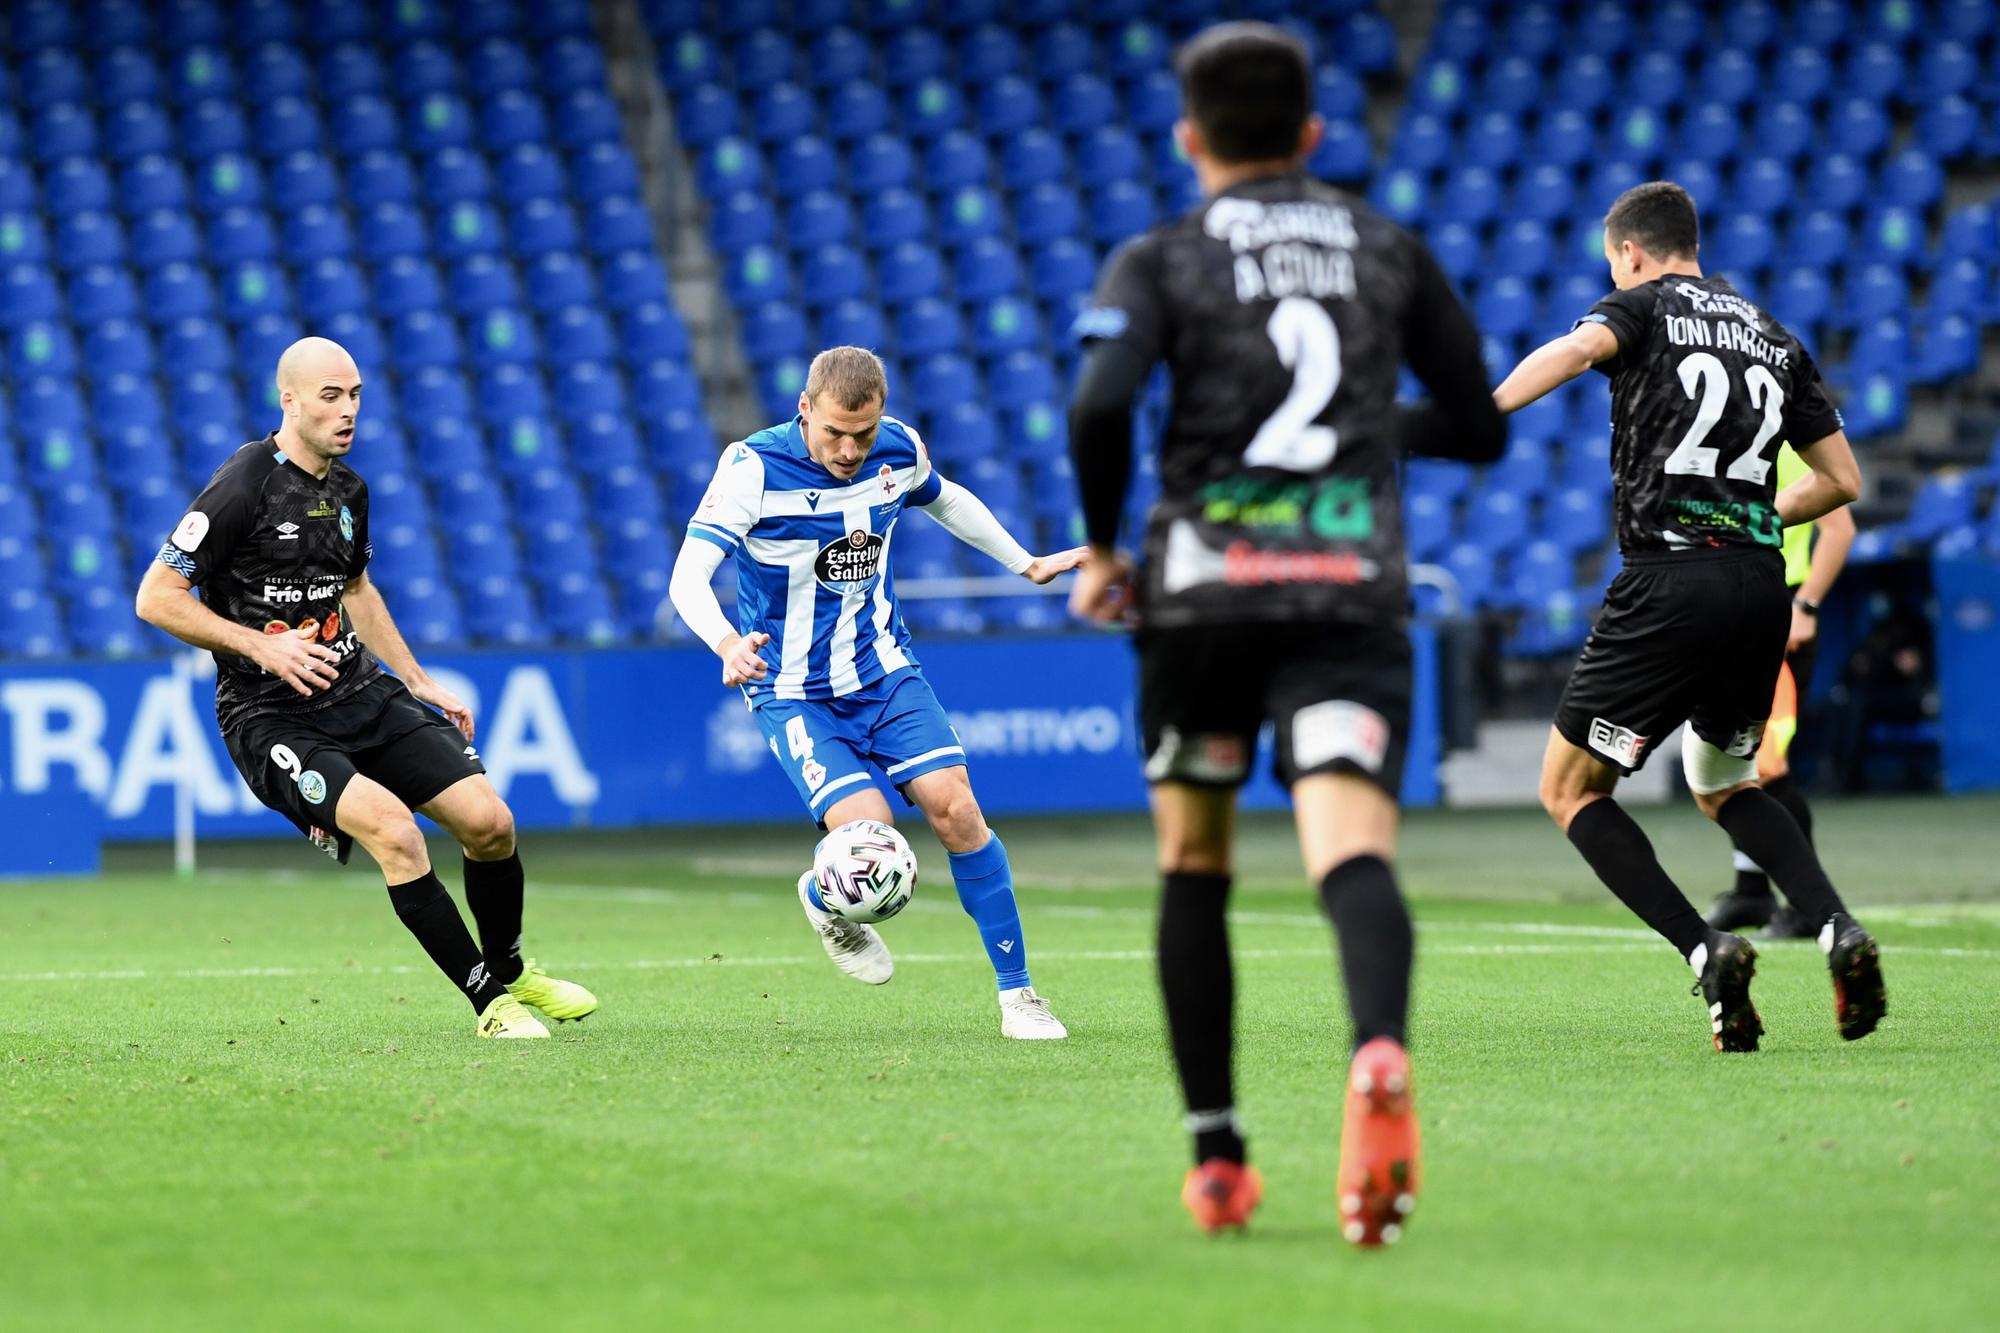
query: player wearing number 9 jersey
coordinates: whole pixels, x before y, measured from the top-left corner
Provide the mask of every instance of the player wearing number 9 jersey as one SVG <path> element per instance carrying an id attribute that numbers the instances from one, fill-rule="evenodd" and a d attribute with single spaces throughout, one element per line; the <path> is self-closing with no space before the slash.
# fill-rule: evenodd
<path id="1" fill-rule="evenodd" d="M 1308 177 L 1303 170 L 1323 128 L 1312 112 L 1310 63 L 1298 41 L 1271 25 L 1242 22 L 1210 29 L 1179 57 L 1185 118 L 1176 129 L 1208 199 L 1184 217 L 1148 232 L 1113 254 L 1076 329 L 1089 345 L 1072 412 L 1071 440 L 1093 561 L 1080 572 L 1071 604 L 1085 616 L 1137 622 L 1141 723 L 1164 874 L 1158 945 L 1166 1016 L 1195 1149 L 1182 1197 L 1203 1228 L 1244 1225 L 1260 1191 L 1234 1112 L 1231 961 L 1225 923 L 1235 791 L 1248 776 L 1262 723 L 1275 725 L 1278 776 L 1292 791 L 1306 866 L 1337 928 L 1355 1038 L 1338 1185 L 1346 1235 L 1362 1245 L 1396 1240 L 1416 1194 L 1416 1132 L 1403 1045 L 1414 934 L 1392 870 L 1412 684 L 1398 464 L 1405 451 L 1489 462 L 1504 448 L 1505 424 L 1490 399 L 1477 331 L 1425 246 L 1353 197 Z M 1170 370 L 1172 402 L 1160 443 L 1160 497 L 1148 521 L 1136 598 L 1113 553 L 1131 468 L 1133 398 L 1159 361 Z M 1435 405 L 1403 409 L 1395 400 L 1405 362 L 1430 392 Z"/>
<path id="2" fill-rule="evenodd" d="M 1681 186 L 1653 181 L 1621 194 L 1605 219 L 1605 249 L 1615 288 L 1566 334 L 1529 355 L 1494 394 L 1502 410 L 1513 411 L 1594 367 L 1612 380 L 1614 500 L 1624 562 L 1557 709 L 1540 782 L 1542 803 L 1605 884 L 1688 960 L 1709 1010 L 1717 1050 L 1755 1050 L 1762 1026 L 1748 993 L 1756 955 L 1746 941 L 1711 929 L 1662 869 L 1645 834 L 1611 796 L 1619 777 L 1643 766 L 1653 744 L 1686 721 L 1683 766 L 1697 802 L 1776 881 L 1810 922 L 1829 960 L 1840 1032 L 1851 1040 L 1872 1031 L 1885 1009 L 1876 944 L 1848 914 L 1793 815 L 1759 786 L 1756 759 L 1789 635 L 1791 600 L 1779 551 L 1784 527 L 1811 522 L 1857 497 L 1860 477 L 1837 413 L 1805 348 L 1769 314 L 1699 267 L 1696 206 Z M 1775 453 L 1788 438 L 1811 471 L 1780 492 L 1773 477 Z"/>

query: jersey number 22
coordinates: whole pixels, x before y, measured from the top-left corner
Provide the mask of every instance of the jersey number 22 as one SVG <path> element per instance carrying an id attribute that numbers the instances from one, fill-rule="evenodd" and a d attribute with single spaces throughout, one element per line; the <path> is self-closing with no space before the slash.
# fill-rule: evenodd
<path id="1" fill-rule="evenodd" d="M 1677 370 L 1685 392 L 1692 399 L 1700 395 L 1695 421 L 1663 464 L 1666 474 L 1714 477 L 1720 449 L 1704 447 L 1704 441 L 1723 415 L 1731 387 L 1728 371 L 1720 359 L 1710 352 L 1694 352 L 1682 360 Z M 1727 466 L 1725 477 L 1763 486 L 1774 461 L 1763 457 L 1763 450 L 1782 427 L 1783 390 L 1773 375 L 1762 365 L 1752 364 L 1743 377 L 1752 407 L 1763 410 L 1763 422 L 1750 447 Z"/>

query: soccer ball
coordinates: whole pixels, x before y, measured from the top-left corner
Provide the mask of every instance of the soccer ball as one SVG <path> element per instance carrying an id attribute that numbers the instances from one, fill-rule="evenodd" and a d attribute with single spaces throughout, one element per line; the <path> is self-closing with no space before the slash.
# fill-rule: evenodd
<path id="1" fill-rule="evenodd" d="M 883 921 L 899 913 L 910 901 L 917 881 L 916 857 L 904 838 L 891 824 L 866 819 L 849 822 L 828 832 L 815 849 L 813 876 L 816 895 L 825 910 L 851 921 L 866 923 Z"/>

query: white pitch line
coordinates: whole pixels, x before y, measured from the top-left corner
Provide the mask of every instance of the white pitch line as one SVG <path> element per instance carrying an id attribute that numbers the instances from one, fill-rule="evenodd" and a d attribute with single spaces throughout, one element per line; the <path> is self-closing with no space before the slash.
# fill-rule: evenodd
<path id="1" fill-rule="evenodd" d="M 196 968 L 149 971 L 141 969 L 0 974 L 0 983 L 133 980 L 239 979 L 428 974 L 432 969 L 411 965 L 357 967 L 257 967 L 237 969 Z M 817 964 L 820 954 L 752 957 L 724 956 L 584 962 L 567 965 L 578 974 L 623 970 L 649 971 L 731 967 L 785 967 Z M 1639 952 L 1640 945 L 1562 945 L 1435 946 L 1425 953 L 1458 955 Z M 1036 962 L 1151 962 L 1155 956 L 1151 950 L 1054 950 L 1035 953 Z M 1235 950 L 1237 959 L 1332 958 L 1329 948 Z M 897 953 L 898 962 L 924 964 L 986 964 L 984 954 Z"/>

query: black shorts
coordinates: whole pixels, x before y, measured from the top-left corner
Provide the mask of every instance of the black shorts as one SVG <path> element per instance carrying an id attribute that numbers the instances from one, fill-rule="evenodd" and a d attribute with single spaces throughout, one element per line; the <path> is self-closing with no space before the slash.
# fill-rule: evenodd
<path id="1" fill-rule="evenodd" d="M 1275 724 L 1275 775 L 1287 788 L 1305 775 L 1347 772 L 1372 780 L 1395 799 L 1400 793 L 1411 710 L 1413 649 L 1403 630 L 1349 623 L 1321 622 L 1308 624 L 1204 625 L 1148 630 L 1140 635 L 1140 717 L 1148 781 L 1235 788 L 1248 778 L 1259 730 L 1265 721 Z"/>
<path id="2" fill-rule="evenodd" d="M 1642 767 L 1653 746 L 1685 721 L 1704 740 L 1741 759 L 1755 755 L 1768 719 L 1789 632 L 1791 596 L 1775 554 L 1753 549 L 1739 554 L 1634 558 L 1611 583 L 1603 609 L 1570 676 L 1554 722 L 1562 737 L 1628 775 Z"/>
<path id="3" fill-rule="evenodd" d="M 288 817 L 307 837 L 344 865 L 353 842 L 335 826 L 334 813 L 347 784 L 359 773 L 382 785 L 414 811 L 463 778 L 486 771 L 473 746 L 440 714 L 416 700 L 401 682 L 386 674 L 373 679 L 348 698 L 314 711 L 295 714 L 269 712 L 252 715 L 224 730 L 224 740 L 239 772 L 263 804 Z"/>

